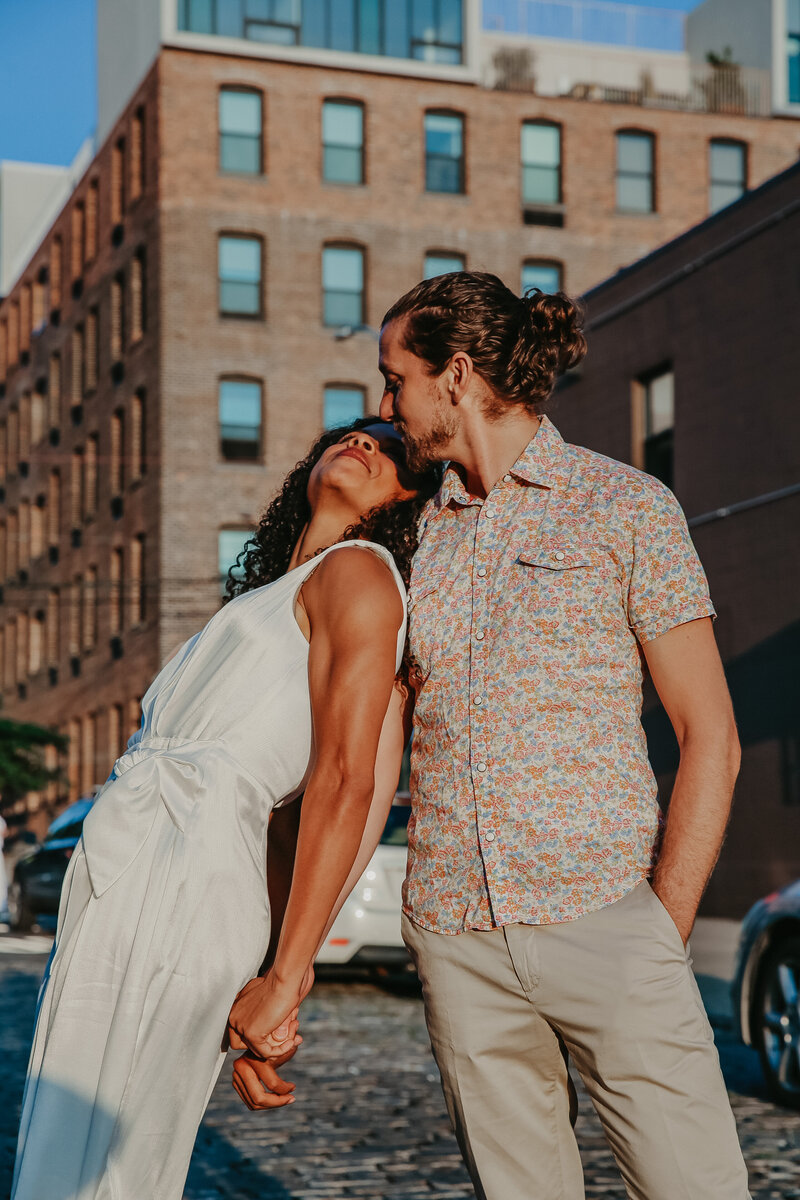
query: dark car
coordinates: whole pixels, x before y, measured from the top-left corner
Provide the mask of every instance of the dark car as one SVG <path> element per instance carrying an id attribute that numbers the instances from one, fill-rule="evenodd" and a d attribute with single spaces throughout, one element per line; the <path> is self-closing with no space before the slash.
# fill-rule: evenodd
<path id="1" fill-rule="evenodd" d="M 80 838 L 84 820 L 93 803 L 92 799 L 81 799 L 71 805 L 52 822 L 42 843 L 17 861 L 8 891 L 8 906 L 11 928 L 18 931 L 27 931 L 35 924 L 38 916 L 57 916 L 62 884 L 70 858 Z"/>
<path id="2" fill-rule="evenodd" d="M 749 911 L 743 922 L 732 988 L 734 1022 L 743 1041 L 758 1050 L 769 1093 L 778 1103 L 800 1109 L 800 879 L 757 902 Z"/>

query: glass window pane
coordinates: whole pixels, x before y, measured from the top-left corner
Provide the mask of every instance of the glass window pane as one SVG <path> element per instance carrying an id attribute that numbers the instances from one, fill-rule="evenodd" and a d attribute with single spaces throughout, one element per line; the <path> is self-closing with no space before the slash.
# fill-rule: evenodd
<path id="1" fill-rule="evenodd" d="M 652 212 L 652 189 L 650 179 L 623 176 L 617 178 L 617 207 L 622 210 L 640 212 Z"/>
<path id="2" fill-rule="evenodd" d="M 223 171 L 247 174 L 261 174 L 261 145 L 260 138 L 230 134 L 222 134 L 220 142 L 220 166 Z"/>
<path id="3" fill-rule="evenodd" d="M 326 181 L 339 183 L 358 184 L 363 183 L 363 164 L 361 150 L 331 146 L 325 146 L 323 153 L 323 176 Z"/>
<path id="4" fill-rule="evenodd" d="M 363 141 L 363 110 L 360 105 L 329 101 L 325 101 L 323 108 L 323 141 L 328 144 L 361 148 Z"/>
<path id="5" fill-rule="evenodd" d="M 415 39 L 423 41 L 434 42 L 438 40 L 435 19 L 435 5 L 434 0 L 412 0 L 412 32 Z"/>
<path id="6" fill-rule="evenodd" d="M 220 237 L 219 242 L 219 274 L 221 279 L 240 282 L 259 283 L 261 275 L 261 245 L 257 239 L 233 237 Z"/>
<path id="7" fill-rule="evenodd" d="M 522 162 L 527 165 L 558 167 L 560 163 L 560 131 L 559 127 L 529 123 L 525 123 L 522 127 L 521 142 Z"/>
<path id="8" fill-rule="evenodd" d="M 365 398 L 363 389 L 354 387 L 334 386 L 326 386 L 324 390 L 323 425 L 326 430 L 344 425 L 350 425 L 357 419 L 364 416 Z"/>
<path id="9" fill-rule="evenodd" d="M 410 56 L 410 32 L 408 20 L 408 3 L 399 3 L 395 0 L 386 0 L 384 7 L 384 25 L 385 53 L 389 56 L 406 58 Z"/>
<path id="10" fill-rule="evenodd" d="M 743 193 L 742 188 L 737 185 L 721 184 L 712 183 L 710 190 L 710 210 L 712 213 L 716 212 L 739 199 Z"/>
<path id="11" fill-rule="evenodd" d="M 788 57 L 787 67 L 788 81 L 788 98 L 790 103 L 800 103 L 800 34 L 789 38 L 787 43 Z"/>
<path id="12" fill-rule="evenodd" d="M 228 569 L 235 561 L 250 536 L 250 532 L 239 529 L 224 529 L 219 531 L 218 540 L 218 570 L 220 577 L 223 581 L 227 578 Z M 243 572 L 240 567 L 233 572 L 238 577 L 242 577 Z"/>
<path id="13" fill-rule="evenodd" d="M 243 23 L 242 0 L 216 0 L 216 33 L 221 36 L 243 37 Z"/>
<path id="14" fill-rule="evenodd" d="M 795 34 L 800 34 L 800 0 L 787 0 L 787 27 L 789 32 Z"/>
<path id="15" fill-rule="evenodd" d="M 324 292 L 324 306 L 323 321 L 326 326 L 356 326 L 363 323 L 363 305 L 362 294 L 358 292 L 335 290 L 331 289 Z"/>
<path id="16" fill-rule="evenodd" d="M 670 371 L 651 379 L 646 386 L 646 432 L 648 436 L 662 433 L 674 427 L 674 374 Z"/>
<path id="17" fill-rule="evenodd" d="M 200 33 L 213 33 L 213 5 L 212 0 L 184 0 L 181 13 L 181 28 L 190 31 Z"/>
<path id="18" fill-rule="evenodd" d="M 355 0 L 330 0 L 330 45 L 332 49 L 348 52 L 356 49 L 355 35 L 356 31 L 355 8 Z"/>
<path id="19" fill-rule="evenodd" d="M 428 113 L 425 117 L 426 149 L 428 153 L 456 158 L 460 157 L 462 153 L 463 133 L 463 122 L 461 117 L 455 115 Z"/>
<path id="20" fill-rule="evenodd" d="M 522 291 L 523 295 L 531 289 L 536 288 L 546 293 L 553 293 L 561 290 L 561 269 L 558 264 L 542 263 L 524 263 L 522 269 Z"/>
<path id="21" fill-rule="evenodd" d="M 429 279 L 446 273 L 464 270 L 464 257 L 459 255 L 432 255 L 425 256 L 424 271 L 424 278 Z"/>
<path id="22" fill-rule="evenodd" d="M 261 422 L 261 388 L 258 383 L 250 381 L 242 381 L 222 380 L 219 389 L 219 417 L 221 423 L 246 427 L 259 427 Z"/>
<path id="23" fill-rule="evenodd" d="M 744 167 L 745 155 L 743 146 L 730 143 L 712 142 L 710 149 L 710 159 L 711 177 L 715 182 L 744 185 Z"/>
<path id="24" fill-rule="evenodd" d="M 460 46 L 462 42 L 462 0 L 440 0 L 439 7 L 439 38 L 443 42 Z"/>
<path id="25" fill-rule="evenodd" d="M 618 170 L 626 172 L 645 174 L 652 172 L 652 139 L 647 134 L 623 133 L 617 135 L 617 154 Z"/>
<path id="26" fill-rule="evenodd" d="M 522 168 L 522 197 L 524 202 L 528 203 L 554 205 L 560 202 L 560 182 L 558 168 L 531 166 L 527 165 Z"/>
<path id="27" fill-rule="evenodd" d="M 219 112 L 220 130 L 225 133 L 261 136 L 261 97 L 256 93 L 250 93 L 224 89 L 220 91 L 219 104 Z"/>
<path id="28" fill-rule="evenodd" d="M 302 26 L 301 41 L 304 46 L 322 48 L 326 47 L 326 14 L 327 0 L 304 0 L 302 7 Z"/>
<path id="29" fill-rule="evenodd" d="M 246 315 L 258 315 L 260 311 L 260 290 L 257 284 L 220 281 L 220 308 L 223 313 L 240 313 Z"/>
<path id="30" fill-rule="evenodd" d="M 324 290 L 361 291 L 363 287 L 363 251 L 354 248 L 326 247 L 323 251 L 323 286 Z"/>
<path id="31" fill-rule="evenodd" d="M 359 0 L 359 17 L 358 26 L 359 42 L 358 49 L 361 53 L 377 55 L 381 53 L 381 0 Z"/>

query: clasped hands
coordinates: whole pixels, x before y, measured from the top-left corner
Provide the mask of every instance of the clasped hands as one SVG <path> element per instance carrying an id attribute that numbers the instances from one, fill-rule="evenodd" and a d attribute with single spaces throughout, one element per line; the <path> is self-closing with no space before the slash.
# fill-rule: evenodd
<path id="1" fill-rule="evenodd" d="M 278 981 L 270 971 L 266 976 L 250 980 L 238 994 L 229 1015 L 227 1032 L 228 1042 L 232 1049 L 245 1051 L 233 1065 L 233 1086 L 243 1103 L 252 1111 L 286 1106 L 294 1101 L 295 1084 L 282 1078 L 277 1070 L 294 1056 L 303 1039 L 298 1032 L 298 1008 L 313 984 L 313 970 L 309 969 L 300 987 L 292 987 Z"/>

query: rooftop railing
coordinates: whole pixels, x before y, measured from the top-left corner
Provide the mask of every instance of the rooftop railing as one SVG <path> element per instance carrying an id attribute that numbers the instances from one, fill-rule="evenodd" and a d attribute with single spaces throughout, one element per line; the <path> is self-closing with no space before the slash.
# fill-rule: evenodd
<path id="1" fill-rule="evenodd" d="M 685 48 L 685 13 L 671 8 L 646 8 L 624 3 L 615 3 L 610 0 L 483 0 L 483 27 L 486 31 L 570 40 L 678 52 Z"/>

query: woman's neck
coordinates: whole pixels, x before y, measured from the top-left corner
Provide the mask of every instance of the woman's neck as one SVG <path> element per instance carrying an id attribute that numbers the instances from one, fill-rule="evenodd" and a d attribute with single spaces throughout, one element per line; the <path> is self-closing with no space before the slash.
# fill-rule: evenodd
<path id="1" fill-rule="evenodd" d="M 308 523 L 302 530 L 291 557 L 288 568 L 290 570 L 312 558 L 317 552 L 339 541 L 348 527 L 358 521 L 358 516 L 351 513 L 345 513 L 340 510 L 322 510 L 313 513 Z"/>

